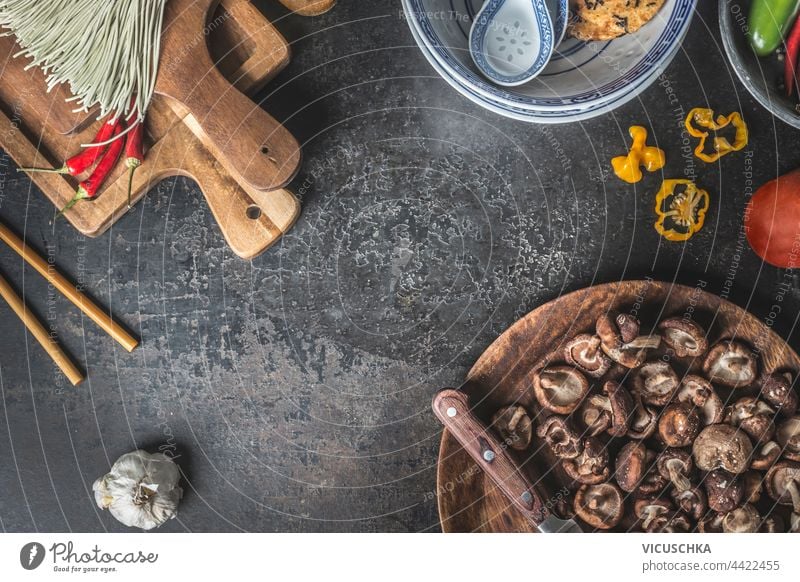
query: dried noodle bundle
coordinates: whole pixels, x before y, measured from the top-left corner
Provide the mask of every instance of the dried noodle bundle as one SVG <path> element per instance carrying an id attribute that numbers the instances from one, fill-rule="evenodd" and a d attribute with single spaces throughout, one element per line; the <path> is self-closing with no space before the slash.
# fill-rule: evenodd
<path id="1" fill-rule="evenodd" d="M 78 106 L 77 111 L 87 110 L 99 104 L 101 118 L 111 114 L 139 121 L 143 119 L 153 95 L 159 62 L 161 31 L 166 0 L 0 0 L 0 27 L 4 35 L 14 34 L 23 50 L 13 56 L 31 58 L 28 68 L 39 65 L 47 76 L 48 90 L 62 83 L 68 85 Z"/>

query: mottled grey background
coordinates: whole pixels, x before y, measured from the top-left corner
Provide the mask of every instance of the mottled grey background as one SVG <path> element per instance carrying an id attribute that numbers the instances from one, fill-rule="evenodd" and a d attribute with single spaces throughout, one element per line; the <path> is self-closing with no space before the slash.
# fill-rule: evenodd
<path id="1" fill-rule="evenodd" d="M 95 508 L 90 486 L 122 452 L 172 443 L 187 478 L 180 516 L 163 531 L 436 531 L 439 520 L 432 495 L 440 429 L 428 406 L 436 388 L 459 383 L 480 353 L 519 316 L 564 292 L 604 281 L 648 277 L 694 284 L 703 279 L 712 292 L 732 287 L 731 299 L 763 317 L 786 273 L 762 264 L 740 240 L 740 222 L 749 188 L 799 165 L 798 132 L 771 119 L 746 93 L 724 62 L 716 20 L 716 2 L 703 2 L 682 50 L 661 81 L 613 115 L 579 124 L 545 127 L 506 120 L 472 105 L 437 77 L 416 48 L 395 0 L 345 1 L 321 18 L 285 17 L 277 25 L 293 43 L 293 64 L 263 93 L 265 107 L 285 122 L 304 144 L 305 164 L 293 187 L 303 197 L 304 215 L 278 246 L 249 263 L 229 252 L 197 188 L 188 179 L 167 180 L 100 239 L 87 240 L 62 221 L 53 225 L 53 207 L 3 156 L 0 216 L 123 319 L 144 342 L 133 355 L 124 352 L 6 249 L 0 248 L 0 268 L 44 319 L 53 314 L 60 340 L 88 370 L 89 382 L 69 389 L 8 308 L 0 304 L 0 529 L 7 531 L 120 531 L 125 529 Z M 714 165 L 695 165 L 699 182 L 713 194 L 706 228 L 686 245 L 663 243 L 653 229 L 653 200 L 661 175 L 650 175 L 633 187 L 609 175 L 609 159 L 625 151 L 628 125 L 645 124 L 668 155 L 667 176 L 680 177 L 692 168 L 681 154 L 683 110 L 706 103 L 723 112 L 742 110 L 752 129 L 751 147 Z M 774 328 L 789 339 L 799 298 L 794 292 Z M 263 8 L 272 16 L 285 14 L 270 3 Z"/>

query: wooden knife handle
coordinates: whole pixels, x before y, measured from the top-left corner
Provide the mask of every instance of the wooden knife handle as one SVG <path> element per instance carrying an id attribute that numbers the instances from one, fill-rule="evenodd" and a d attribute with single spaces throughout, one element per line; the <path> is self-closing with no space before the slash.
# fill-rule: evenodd
<path id="1" fill-rule="evenodd" d="M 444 389 L 435 395 L 433 402 L 433 411 L 442 423 L 453 435 L 470 456 L 495 483 L 520 512 L 537 528 L 550 514 L 532 485 L 512 458 L 507 454 L 507 447 L 471 411 L 467 395 L 455 389 Z"/>

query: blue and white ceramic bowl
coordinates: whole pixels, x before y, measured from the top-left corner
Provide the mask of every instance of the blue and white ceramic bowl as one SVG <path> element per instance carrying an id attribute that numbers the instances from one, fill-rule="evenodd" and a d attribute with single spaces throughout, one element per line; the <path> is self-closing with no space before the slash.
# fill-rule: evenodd
<path id="1" fill-rule="evenodd" d="M 589 117 L 584 116 L 584 110 L 578 108 L 561 111 L 546 111 L 536 112 L 511 106 L 502 105 L 476 92 L 471 88 L 461 85 L 452 77 L 448 73 L 432 56 L 424 45 L 416 30 L 412 28 L 412 34 L 420 46 L 424 55 L 439 74 L 455 89 L 465 97 L 491 111 L 515 119 L 526 121 L 533 121 L 541 123 L 559 123 L 567 121 L 575 121 Z"/>
<path id="2" fill-rule="evenodd" d="M 472 89 L 461 85 L 447 75 L 446 71 L 435 62 L 430 55 L 425 54 L 438 73 L 454 88 L 467 98 L 489 110 L 504 116 L 522 121 L 549 124 L 554 124 L 587 120 L 602 114 L 608 113 L 629 99 L 627 98 L 618 102 L 600 103 L 587 107 L 561 110 L 535 111 L 506 105 L 492 100 L 476 92 Z M 648 80 L 648 84 L 655 80 L 659 73 L 655 72 L 653 78 Z M 418 42 L 422 41 L 412 29 L 413 34 Z M 423 54 L 427 50 L 423 48 Z"/>
<path id="3" fill-rule="evenodd" d="M 637 32 L 611 41 L 585 43 L 567 38 L 561 45 L 548 66 L 535 80 L 518 87 L 499 87 L 492 84 L 479 73 L 469 54 L 468 38 L 472 20 L 482 4 L 482 0 L 402 0 L 413 33 L 425 56 L 442 76 L 465 96 L 486 108 L 507 116 L 537 122 L 563 122 L 589 118 L 610 111 L 635 97 L 654 81 L 676 54 L 688 29 L 697 0 L 668 0 L 656 17 Z"/>

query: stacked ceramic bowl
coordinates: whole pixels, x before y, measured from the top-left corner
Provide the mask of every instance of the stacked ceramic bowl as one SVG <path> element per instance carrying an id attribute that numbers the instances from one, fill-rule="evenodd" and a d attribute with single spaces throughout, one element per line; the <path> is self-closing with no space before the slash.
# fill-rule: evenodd
<path id="1" fill-rule="evenodd" d="M 677 53 L 688 30 L 697 0 L 668 0 L 653 19 L 636 32 L 609 41 L 585 42 L 567 38 L 560 43 L 546 68 L 532 81 L 516 87 L 502 87 L 492 83 L 478 71 L 469 52 L 469 36 L 473 20 L 483 4 L 483 0 L 402 0 L 405 14 L 415 38 L 427 60 L 446 81 L 467 98 L 491 111 L 516 119 L 539 123 L 559 123 L 584 120 L 609 112 L 637 96 L 658 78 Z"/>

